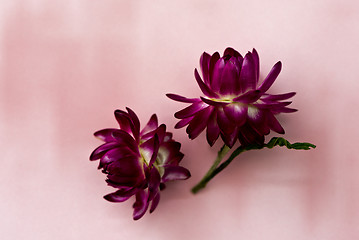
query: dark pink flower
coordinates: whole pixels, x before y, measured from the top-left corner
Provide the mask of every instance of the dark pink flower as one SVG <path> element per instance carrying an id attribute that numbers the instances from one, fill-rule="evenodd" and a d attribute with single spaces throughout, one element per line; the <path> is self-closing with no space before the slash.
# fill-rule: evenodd
<path id="1" fill-rule="evenodd" d="M 110 202 L 122 202 L 128 200 L 131 196 L 135 196 L 136 200 L 133 206 L 134 210 L 133 216 L 134 220 L 141 218 L 150 206 L 150 213 L 154 211 L 158 204 L 160 199 L 160 192 L 165 186 L 165 182 L 173 180 L 183 180 L 190 177 L 190 172 L 185 168 L 178 166 L 184 155 L 180 151 L 181 144 L 172 139 L 172 133 L 166 131 L 166 127 L 163 123 L 159 127 L 157 117 L 154 113 L 144 128 L 140 131 L 140 123 L 138 118 L 132 110 L 127 107 L 127 112 L 119 110 L 115 110 L 115 117 L 120 126 L 120 129 L 114 129 L 110 128 L 97 131 L 94 135 L 105 142 L 93 151 L 89 160 L 96 160 L 100 159 L 99 167 L 107 176 L 106 182 L 111 186 L 118 189 L 118 190 L 103 197 Z"/>
<path id="2" fill-rule="evenodd" d="M 186 131 L 190 139 L 194 139 L 206 128 L 208 142 L 212 147 L 220 135 L 227 146 L 232 147 L 238 138 L 242 145 L 246 145 L 255 143 L 259 144 L 263 144 L 264 140 L 264 136 L 269 134 L 270 130 L 283 134 L 284 130 L 275 117 L 276 114 L 294 112 L 298 110 L 286 107 L 292 102 L 282 101 L 290 98 L 296 94 L 293 92 L 276 95 L 266 93 L 278 76 L 281 70 L 281 62 L 276 63 L 262 83 L 259 83 L 259 57 L 257 51 L 254 49 L 243 57 L 235 50 L 231 48 L 227 48 L 221 58 L 219 52 L 215 52 L 212 56 L 205 52 L 201 56 L 200 63 L 202 74 L 202 79 L 196 68 L 194 74 L 197 82 L 204 95 L 199 98 L 188 98 L 173 94 L 167 94 L 168 97 L 178 102 L 190 103 L 191 105 L 175 113 L 175 117 L 181 120 L 176 124 L 175 128 L 181 128 L 188 125 Z"/>

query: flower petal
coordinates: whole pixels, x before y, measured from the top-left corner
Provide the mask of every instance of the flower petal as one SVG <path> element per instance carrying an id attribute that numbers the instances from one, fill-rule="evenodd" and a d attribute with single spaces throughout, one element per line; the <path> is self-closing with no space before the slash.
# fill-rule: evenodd
<path id="1" fill-rule="evenodd" d="M 227 47 L 224 52 L 223 55 L 224 56 L 228 55 L 232 57 L 241 57 L 243 58 L 239 52 L 234 49 L 230 47 Z"/>
<path id="2" fill-rule="evenodd" d="M 181 128 L 187 125 L 192 120 L 194 116 L 191 117 L 182 119 L 176 124 L 174 128 L 177 129 Z"/>
<path id="3" fill-rule="evenodd" d="M 217 101 L 209 99 L 204 97 L 200 97 L 202 101 L 212 106 L 224 106 L 229 104 L 229 102 Z"/>
<path id="4" fill-rule="evenodd" d="M 171 142 L 163 142 L 160 147 L 158 153 L 157 157 L 158 163 L 159 166 L 163 165 L 174 164 L 171 160 L 178 157 L 183 158 L 183 154 L 180 151 L 181 145 L 179 142 L 173 141 Z M 176 159 L 177 161 L 181 159 Z M 175 163 L 178 164 L 178 162 Z"/>
<path id="5" fill-rule="evenodd" d="M 103 129 L 98 131 L 94 133 L 94 136 L 102 140 L 102 141 L 109 142 L 115 141 L 116 140 L 112 137 L 112 133 L 115 131 L 117 131 L 120 129 L 110 128 L 106 128 L 108 129 Z"/>
<path id="6" fill-rule="evenodd" d="M 139 160 L 139 156 L 133 155 L 133 153 L 127 148 L 116 148 L 109 151 L 101 158 L 99 168 L 104 168 L 104 170 L 112 174 L 117 174 L 122 173 L 126 175 L 126 176 L 131 175 L 136 175 L 136 176 L 140 174 L 139 171 L 141 171 L 140 161 Z"/>
<path id="7" fill-rule="evenodd" d="M 107 177 L 106 181 L 108 185 L 113 187 L 128 191 L 130 189 L 138 187 L 140 188 L 143 184 L 145 179 L 143 175 L 141 176 L 130 176 L 116 175 L 108 174 Z"/>
<path id="8" fill-rule="evenodd" d="M 248 103 L 252 103 L 256 101 L 260 98 L 262 93 L 258 90 L 251 90 L 233 99 L 233 101 L 237 102 Z"/>
<path id="9" fill-rule="evenodd" d="M 245 146 L 251 144 L 255 144 L 262 145 L 264 142 L 264 136 L 259 134 L 248 124 L 247 124 L 243 126 L 242 126 L 239 131 L 238 138 L 241 144 Z"/>
<path id="10" fill-rule="evenodd" d="M 179 119 L 182 119 L 187 118 L 192 116 L 207 106 L 209 106 L 208 105 L 202 102 L 197 102 L 190 105 L 190 106 L 183 109 L 177 112 L 176 112 L 174 116 Z"/>
<path id="11" fill-rule="evenodd" d="M 138 151 L 138 147 L 136 142 L 131 135 L 130 135 L 126 132 L 122 130 L 120 130 L 112 133 L 112 135 L 115 139 L 115 140 L 121 144 L 127 145 L 130 149 L 134 151 L 134 153 L 139 153 Z"/>
<path id="12" fill-rule="evenodd" d="M 265 111 L 259 110 L 259 109 L 252 106 L 249 106 L 248 109 L 248 122 L 251 127 L 260 135 L 267 135 L 270 133 L 270 129 L 268 125 L 266 120 L 266 116 Z"/>
<path id="13" fill-rule="evenodd" d="M 186 131 L 190 139 L 194 139 L 195 138 L 204 130 L 207 125 L 208 119 L 211 113 L 212 113 L 213 107 L 211 106 L 206 107 L 208 108 L 203 109 L 197 113 L 191 121 L 186 129 Z"/>
<path id="14" fill-rule="evenodd" d="M 141 136 L 154 130 L 158 127 L 158 120 L 156 114 L 153 114 L 150 119 L 146 125 L 142 130 L 140 134 Z"/>
<path id="15" fill-rule="evenodd" d="M 136 220 L 140 219 L 145 213 L 148 207 L 148 192 L 145 190 L 143 190 L 136 193 L 136 201 L 133 206 L 134 210 L 133 215 L 133 219 Z"/>
<path id="16" fill-rule="evenodd" d="M 239 79 L 241 91 L 244 92 L 245 92 L 249 89 L 250 90 L 254 89 L 256 86 L 256 76 L 254 62 L 252 55 L 249 51 L 245 56 L 244 61 L 243 59 L 242 67 Z"/>
<path id="17" fill-rule="evenodd" d="M 159 148 L 160 142 L 159 143 L 159 138 L 157 134 L 155 134 L 154 139 L 153 138 L 154 142 L 153 149 L 151 150 L 153 150 L 151 159 L 148 165 L 149 167 L 153 167 L 152 166 L 154 163 L 156 161 Z"/>
<path id="18" fill-rule="evenodd" d="M 293 102 L 289 101 L 287 102 L 273 102 L 261 104 L 256 104 L 256 103 L 252 105 L 254 106 L 261 109 L 270 109 L 284 107 L 289 105 Z"/>
<path id="19" fill-rule="evenodd" d="M 271 112 L 275 113 L 273 114 L 282 113 L 291 113 L 299 111 L 296 109 L 285 107 L 281 107 L 279 108 L 275 108 L 271 109 Z"/>
<path id="20" fill-rule="evenodd" d="M 209 64 L 211 57 L 208 53 L 204 52 L 202 53 L 200 60 L 200 65 L 203 76 L 204 81 L 207 86 L 210 86 L 209 73 Z"/>
<path id="21" fill-rule="evenodd" d="M 255 81 L 256 85 L 257 85 L 259 78 L 260 69 L 259 60 L 259 56 L 256 50 L 256 49 L 253 48 L 252 53 L 253 60 L 255 71 Z"/>
<path id="22" fill-rule="evenodd" d="M 134 111 L 127 107 L 126 108 L 126 109 L 133 124 L 134 128 L 133 127 L 133 132 L 134 136 L 138 143 L 139 140 L 140 128 L 140 122 L 137 116 Z"/>
<path id="23" fill-rule="evenodd" d="M 228 61 L 226 63 L 222 73 L 220 87 L 220 93 L 224 95 L 231 95 L 239 92 L 239 88 L 240 88 L 239 84 L 237 84 L 239 79 L 239 75 L 238 68 L 233 61 L 238 62 L 233 56 L 233 59 Z"/>
<path id="24" fill-rule="evenodd" d="M 220 58 L 220 54 L 217 52 L 215 52 L 211 57 L 209 64 L 209 76 L 210 84 L 212 84 L 213 78 L 213 73 L 214 67 L 217 62 Z"/>
<path id="25" fill-rule="evenodd" d="M 153 199 L 159 192 L 159 188 L 161 180 L 161 177 L 158 171 L 155 167 L 153 167 L 150 172 L 150 175 L 148 181 L 149 197 L 149 201 Z"/>
<path id="26" fill-rule="evenodd" d="M 224 134 L 229 134 L 233 133 L 233 132 L 235 128 L 235 124 L 231 121 L 229 120 L 224 111 L 223 108 L 217 108 L 217 122 L 220 129 Z"/>
<path id="27" fill-rule="evenodd" d="M 119 146 L 120 144 L 117 142 L 110 142 L 103 144 L 98 147 L 91 153 L 90 158 L 91 161 L 99 159 L 108 151 L 114 148 Z"/>
<path id="28" fill-rule="evenodd" d="M 236 127 L 235 129 L 231 134 L 227 134 L 221 133 L 221 137 L 225 144 L 230 148 L 232 148 L 236 141 L 238 135 L 238 131 Z"/>
<path id="29" fill-rule="evenodd" d="M 160 200 L 160 193 L 158 192 L 152 200 L 150 209 L 150 213 L 152 213 L 157 207 Z"/>
<path id="30" fill-rule="evenodd" d="M 187 103 L 191 103 L 198 102 L 201 100 L 197 98 L 187 98 L 176 94 L 172 94 L 168 93 L 170 94 L 166 94 L 167 97 L 175 101 Z"/>
<path id="31" fill-rule="evenodd" d="M 267 120 L 268 124 L 269 127 L 274 131 L 280 134 L 284 134 L 285 132 L 283 128 L 275 117 L 272 113 L 268 111 L 266 115 Z"/>
<path id="32" fill-rule="evenodd" d="M 230 121 L 234 122 L 237 127 L 241 126 L 245 123 L 247 116 L 247 112 L 248 108 L 246 105 L 235 103 L 233 103 L 223 107 L 223 109 L 226 115 Z"/>
<path id="33" fill-rule="evenodd" d="M 218 92 L 220 90 L 221 84 L 222 74 L 225 67 L 225 60 L 222 58 L 220 58 L 216 63 L 214 66 L 212 76 L 211 84 L 211 88 L 214 92 Z M 209 97 L 211 97 L 210 95 Z"/>
<path id="34" fill-rule="evenodd" d="M 133 188 L 127 191 L 119 190 L 117 191 L 104 196 L 104 197 L 107 201 L 114 202 L 123 202 L 130 198 L 131 196 L 135 194 L 137 190 L 136 188 Z"/>
<path id="35" fill-rule="evenodd" d="M 117 121 L 120 127 L 120 129 L 128 133 L 132 134 L 132 132 L 134 129 L 133 123 L 132 122 L 129 116 L 129 114 L 121 110 L 115 110 L 114 114 Z"/>
<path id="36" fill-rule="evenodd" d="M 292 97 L 297 93 L 295 92 L 289 92 L 291 93 L 280 94 L 276 95 L 266 94 L 262 96 L 261 100 L 266 101 L 277 101 L 284 100 L 288 99 Z"/>
<path id="37" fill-rule="evenodd" d="M 209 118 L 207 125 L 206 135 L 207 141 L 211 147 L 212 147 L 218 138 L 219 136 L 220 131 L 219 127 L 217 123 L 217 110 L 214 110 Z"/>
<path id="38" fill-rule="evenodd" d="M 176 180 L 183 180 L 188 179 L 191 175 L 189 171 L 185 168 L 180 166 L 167 166 L 165 169 L 164 175 L 162 177 L 162 182 L 164 182 Z"/>
<path id="39" fill-rule="evenodd" d="M 273 67 L 268 75 L 264 80 L 263 82 L 258 89 L 259 90 L 264 93 L 270 88 L 278 76 L 281 70 L 282 65 L 280 61 L 273 66 Z"/>
<path id="40" fill-rule="evenodd" d="M 211 90 L 202 80 L 196 68 L 194 72 L 195 78 L 200 88 L 203 93 L 204 94 L 209 97 L 218 97 L 218 95 Z"/>

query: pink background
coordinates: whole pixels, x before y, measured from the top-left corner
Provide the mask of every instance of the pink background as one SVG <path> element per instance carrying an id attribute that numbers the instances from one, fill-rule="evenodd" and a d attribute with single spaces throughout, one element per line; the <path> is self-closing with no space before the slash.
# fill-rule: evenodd
<path id="1" fill-rule="evenodd" d="M 182 0 L 135 1 L 115 0 L 92 1 L 82 0 L 0 0 L 0 144 L 2 159 L 0 171 L 0 239 L 252 239 L 342 239 L 346 240 L 359 239 L 359 168 L 357 140 L 358 99 L 359 3 L 355 1 L 326 0 L 226 1 Z M 168 100 L 164 94 L 170 92 L 194 97 L 201 94 L 192 74 L 202 52 L 222 51 L 229 45 L 243 53 L 256 47 L 261 59 L 262 79 L 278 59 L 284 63 L 282 72 L 270 93 L 297 92 L 292 106 L 299 109 L 298 113 L 283 115 L 279 118 L 287 132 L 286 137 L 292 141 L 309 141 L 317 144 L 317 149 L 309 151 L 278 149 L 245 153 L 210 184 L 206 190 L 195 196 L 188 192 L 210 166 L 221 143 L 210 149 L 203 134 L 193 141 L 188 140 L 184 129 L 174 130 L 173 113 L 186 105 Z M 136 222 L 132 220 L 132 200 L 121 204 L 111 204 L 101 197 L 114 190 L 105 184 L 103 174 L 96 170 L 97 162 L 88 161 L 89 153 L 101 143 L 91 135 L 94 131 L 108 127 L 117 127 L 112 111 L 127 106 L 135 110 L 144 125 L 153 112 L 174 132 L 175 139 L 182 142 L 182 150 L 186 155 L 182 163 L 192 171 L 192 178 L 186 181 L 169 184 L 156 211 Z"/>

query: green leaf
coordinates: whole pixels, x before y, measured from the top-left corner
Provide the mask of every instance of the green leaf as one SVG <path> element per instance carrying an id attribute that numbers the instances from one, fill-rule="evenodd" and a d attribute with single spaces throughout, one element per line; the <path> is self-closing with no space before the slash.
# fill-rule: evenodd
<path id="1" fill-rule="evenodd" d="M 270 148 L 270 149 L 277 145 L 280 146 L 284 146 L 288 148 L 288 149 L 305 150 L 310 150 L 311 148 L 315 148 L 317 147 L 313 144 L 305 142 L 299 142 L 292 144 L 290 143 L 285 139 L 281 137 L 274 137 L 266 144 L 264 144 L 264 147 Z"/>

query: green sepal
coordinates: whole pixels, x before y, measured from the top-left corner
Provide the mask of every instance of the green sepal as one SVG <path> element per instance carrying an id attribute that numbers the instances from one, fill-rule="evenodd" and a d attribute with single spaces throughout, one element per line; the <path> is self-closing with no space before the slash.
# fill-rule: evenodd
<path id="1" fill-rule="evenodd" d="M 305 142 L 299 142 L 292 144 L 290 143 L 285 139 L 281 137 L 273 137 L 268 143 L 264 145 L 264 147 L 271 148 L 278 145 L 279 146 L 285 146 L 289 149 L 304 150 L 310 150 L 311 148 L 315 148 L 317 147 L 313 144 Z"/>

